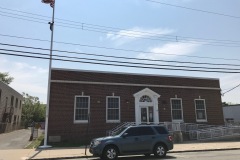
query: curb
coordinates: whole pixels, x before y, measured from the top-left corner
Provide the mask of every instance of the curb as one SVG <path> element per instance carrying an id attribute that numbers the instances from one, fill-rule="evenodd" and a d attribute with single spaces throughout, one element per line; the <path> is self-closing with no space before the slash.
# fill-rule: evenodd
<path id="1" fill-rule="evenodd" d="M 31 160 L 53 160 L 66 159 L 71 159 L 84 158 L 89 158 L 94 156 L 73 156 L 71 157 L 60 157 L 46 158 L 40 158 L 28 159 Z"/>
<path id="2" fill-rule="evenodd" d="M 173 153 L 177 153 L 192 152 L 200 152 L 215 151 L 220 151 L 235 150 L 240 150 L 240 148 L 226 148 L 224 149 L 215 149 L 199 150 L 193 150 L 177 151 L 171 151 L 167 153 L 169 154 Z M 54 160 L 65 159 L 69 159 L 84 158 L 89 158 L 94 156 L 75 156 L 73 157 L 62 157 L 46 158 L 36 158 L 36 159 L 34 158 L 33 160 Z"/>
<path id="3" fill-rule="evenodd" d="M 168 152 L 168 154 L 175 153 L 191 152 L 200 152 L 215 151 L 220 151 L 235 150 L 240 150 L 240 148 L 224 148 L 226 149 L 222 148 L 224 149 L 213 149 L 199 150 L 192 150 L 178 151 L 172 151 Z"/>

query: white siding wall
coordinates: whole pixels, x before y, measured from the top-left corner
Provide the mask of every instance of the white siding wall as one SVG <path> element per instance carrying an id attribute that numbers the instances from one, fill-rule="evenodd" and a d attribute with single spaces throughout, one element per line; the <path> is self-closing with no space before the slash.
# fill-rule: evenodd
<path id="1" fill-rule="evenodd" d="M 234 106 L 229 106 L 223 107 L 224 120 L 231 118 L 234 119 L 234 122 L 240 122 L 240 105 L 236 105 Z"/>

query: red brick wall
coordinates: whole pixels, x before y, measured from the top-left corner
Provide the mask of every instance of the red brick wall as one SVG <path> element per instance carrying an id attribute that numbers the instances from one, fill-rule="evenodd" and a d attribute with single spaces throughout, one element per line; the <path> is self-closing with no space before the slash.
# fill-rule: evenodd
<path id="1" fill-rule="evenodd" d="M 86 137 L 87 124 L 74 124 L 74 99 L 76 95 L 82 95 L 83 91 L 85 96 L 90 96 L 90 111 L 91 113 L 89 131 L 89 138 L 97 137 L 106 135 L 106 131 L 111 129 L 119 123 L 106 123 L 106 96 L 112 96 L 112 92 L 116 96 L 120 96 L 121 112 L 120 116 L 121 122 L 135 122 L 135 100 L 133 95 L 147 87 L 160 95 L 159 102 L 159 118 L 160 122 L 167 121 L 171 121 L 171 113 L 170 98 L 175 98 L 176 94 L 178 98 L 182 98 L 184 123 L 196 123 L 195 108 L 194 99 L 198 99 L 200 97 L 205 100 L 207 111 L 207 116 L 208 124 L 223 124 L 223 116 L 221 102 L 220 90 L 181 89 L 173 88 L 166 88 L 143 86 L 139 87 L 133 86 L 100 85 L 69 83 L 51 83 L 50 109 L 49 118 L 49 136 L 61 136 L 62 141 L 90 141 Z M 167 85 L 213 87 L 219 88 L 219 80 L 192 79 L 188 78 L 158 77 L 149 76 L 127 75 L 100 73 L 94 73 L 66 71 L 52 70 L 52 80 L 67 80 L 82 81 L 113 82 L 126 83 Z"/>

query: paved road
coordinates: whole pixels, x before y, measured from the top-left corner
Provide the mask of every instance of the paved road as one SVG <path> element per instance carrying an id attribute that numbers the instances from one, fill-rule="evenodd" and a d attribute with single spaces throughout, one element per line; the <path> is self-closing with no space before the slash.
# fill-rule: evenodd
<path id="1" fill-rule="evenodd" d="M 159 160 L 165 160 L 171 159 L 182 160 L 220 160 L 239 160 L 240 158 L 240 151 L 238 150 L 230 150 L 226 151 L 213 151 L 195 152 L 190 152 L 174 153 L 170 153 L 165 157 L 167 158 L 159 159 Z M 130 157 L 120 157 L 119 160 L 158 160 L 158 159 L 152 156 L 148 158 L 147 158 L 143 156 L 132 156 Z M 81 158 L 79 159 L 73 159 L 76 160 L 99 160 L 99 158 Z"/>
<path id="2" fill-rule="evenodd" d="M 28 143 L 29 145 L 29 140 L 31 132 L 31 130 L 29 129 L 21 129 L 23 130 L 19 130 L 8 133 L 0 134 L 0 149 L 23 149 Z"/>

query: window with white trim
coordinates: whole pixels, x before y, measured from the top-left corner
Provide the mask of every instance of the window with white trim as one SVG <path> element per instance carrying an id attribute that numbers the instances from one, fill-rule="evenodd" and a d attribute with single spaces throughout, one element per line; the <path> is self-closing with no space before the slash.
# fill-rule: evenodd
<path id="1" fill-rule="evenodd" d="M 172 121 L 183 121 L 183 116 L 182 103 L 182 99 L 178 98 L 171 98 L 171 102 L 172 116 Z"/>
<path id="2" fill-rule="evenodd" d="M 88 96 L 75 96 L 75 100 L 74 113 L 74 122 L 79 123 L 77 122 L 82 123 L 86 123 L 88 122 L 88 118 L 90 107 L 90 97 Z"/>
<path id="3" fill-rule="evenodd" d="M 107 111 L 106 116 L 106 121 L 109 122 L 120 122 L 120 97 L 116 96 L 107 96 L 106 99 L 106 106 L 107 104 L 106 109 L 107 110 L 106 113 Z"/>
<path id="4" fill-rule="evenodd" d="M 196 121 L 201 121 L 199 122 L 207 121 L 206 109 L 205 100 L 203 99 L 196 99 L 195 102 L 196 117 Z"/>

